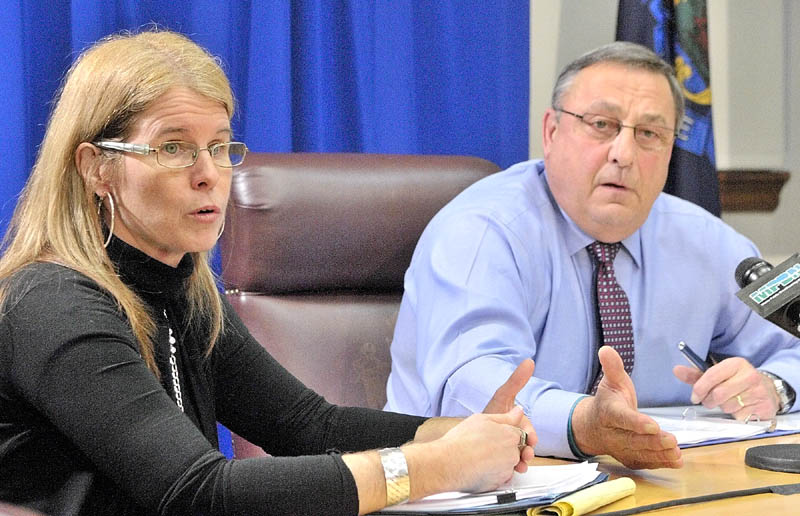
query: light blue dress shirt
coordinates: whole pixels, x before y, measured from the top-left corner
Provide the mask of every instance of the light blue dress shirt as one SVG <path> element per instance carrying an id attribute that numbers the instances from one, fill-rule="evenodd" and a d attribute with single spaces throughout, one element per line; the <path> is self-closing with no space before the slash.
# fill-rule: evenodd
<path id="1" fill-rule="evenodd" d="M 573 457 L 567 438 L 567 423 L 573 405 L 588 389 L 599 367 L 596 356 L 598 343 L 591 289 L 593 266 L 586 247 L 591 241 L 556 204 L 548 187 L 542 161 L 529 161 L 483 179 L 462 192 L 433 218 L 421 237 L 405 277 L 405 289 L 391 346 L 392 368 L 387 387 L 387 410 L 430 416 L 463 416 L 482 411 L 493 394 L 525 357 L 536 360 L 535 376 L 516 397 L 538 432 L 537 456 Z M 661 193 L 642 227 L 626 239 L 615 260 L 616 277 L 630 299 L 635 345 L 635 363 L 632 375 L 640 406 L 688 404 L 691 388 L 673 376 L 673 365 L 688 363 L 676 347 L 682 339 L 704 358 L 708 352 L 747 358 L 756 366 L 773 372 L 795 387 L 800 386 L 800 341 L 750 311 L 735 295 L 734 269 L 742 259 L 759 255 L 754 244 L 696 205 Z"/>

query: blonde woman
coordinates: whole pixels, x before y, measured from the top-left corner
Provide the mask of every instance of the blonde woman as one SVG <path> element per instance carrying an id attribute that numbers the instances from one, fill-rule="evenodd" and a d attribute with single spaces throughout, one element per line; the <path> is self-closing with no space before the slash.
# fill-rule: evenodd
<path id="1" fill-rule="evenodd" d="M 183 36 L 164 30 L 109 37 L 84 52 L 70 69 L 56 103 L 33 171 L 19 201 L 0 262 L 0 499 L 52 514 L 303 514 L 323 510 L 329 514 L 364 514 L 403 500 L 442 491 L 491 489 L 527 467 L 536 439 L 532 426 L 512 400 L 533 372 L 533 362 L 525 361 L 493 398 L 486 412 L 466 419 L 426 419 L 392 413 L 334 406 L 293 378 L 253 338 L 217 290 L 206 256 L 223 230 L 232 172 L 247 154 L 246 145 L 234 140 L 229 123 L 235 108 L 229 84 L 216 59 Z M 237 461 L 226 459 L 217 449 L 216 420 L 266 449 L 273 457 Z"/>

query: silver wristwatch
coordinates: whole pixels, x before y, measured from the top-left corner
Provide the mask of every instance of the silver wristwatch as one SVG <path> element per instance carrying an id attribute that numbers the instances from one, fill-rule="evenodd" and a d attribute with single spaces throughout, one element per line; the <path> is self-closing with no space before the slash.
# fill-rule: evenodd
<path id="1" fill-rule="evenodd" d="M 779 376 L 764 370 L 759 370 L 760 373 L 768 378 L 772 381 L 779 398 L 779 407 L 778 414 L 784 414 L 790 410 L 796 398 L 796 394 L 793 388 Z"/>
<path id="2" fill-rule="evenodd" d="M 378 451 L 384 472 L 386 485 L 386 505 L 389 506 L 408 501 L 410 494 L 410 482 L 407 462 L 403 451 L 399 448 L 386 448 Z"/>

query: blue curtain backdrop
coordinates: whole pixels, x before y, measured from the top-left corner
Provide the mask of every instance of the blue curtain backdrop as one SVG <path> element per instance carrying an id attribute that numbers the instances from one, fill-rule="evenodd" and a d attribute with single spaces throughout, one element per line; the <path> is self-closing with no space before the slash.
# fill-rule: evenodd
<path id="1" fill-rule="evenodd" d="M 221 58 L 239 103 L 233 130 L 255 151 L 295 151 L 421 153 L 450 153 L 482 156 L 504 167 L 528 158 L 528 1 L 515 0 L 488 2 L 481 0 L 332 1 L 202 0 L 189 1 L 25 0 L 1 0 L 0 39 L 5 58 L 4 80 L 0 83 L 2 136 L 5 150 L 4 181 L 0 182 L 0 231 L 4 234 L 16 197 L 30 170 L 43 134 L 53 95 L 67 67 L 82 48 L 104 35 L 121 30 L 134 30 L 150 23 L 183 32 Z"/>
<path id="2" fill-rule="evenodd" d="M 0 44 L 5 60 L 0 92 L 0 120 L 4 157 L 0 196 L 0 234 L 4 234 L 19 192 L 33 164 L 51 106 L 52 99 L 68 66 L 81 50 L 104 35 L 122 30 L 134 30 L 152 23 L 186 34 L 221 58 L 238 102 L 233 131 L 255 151 L 267 152 L 309 151 L 330 152 L 440 153 L 477 155 L 505 167 L 527 158 L 528 138 L 529 3 L 521 0 L 349 0 L 230 0 L 159 1 L 151 0 L 0 0 Z"/>

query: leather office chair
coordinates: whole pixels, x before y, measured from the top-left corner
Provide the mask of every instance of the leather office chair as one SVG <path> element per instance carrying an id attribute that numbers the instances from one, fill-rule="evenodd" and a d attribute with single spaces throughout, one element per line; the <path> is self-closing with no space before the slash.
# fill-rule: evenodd
<path id="1" fill-rule="evenodd" d="M 390 368 L 389 347 L 403 289 L 403 278 L 419 236 L 433 215 L 454 196 L 475 181 L 498 170 L 497 166 L 478 157 L 344 154 L 251 154 L 234 175 L 225 231 L 220 240 L 223 279 L 230 302 L 255 337 L 283 366 L 329 401 L 343 405 L 382 408 L 385 403 L 385 387 Z M 234 453 L 237 458 L 264 455 L 262 450 L 233 434 Z"/>

